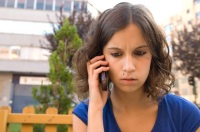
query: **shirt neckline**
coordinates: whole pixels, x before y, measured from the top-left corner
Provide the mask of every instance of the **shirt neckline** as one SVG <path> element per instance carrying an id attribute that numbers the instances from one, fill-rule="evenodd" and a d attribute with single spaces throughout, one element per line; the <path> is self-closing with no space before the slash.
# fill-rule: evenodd
<path id="1" fill-rule="evenodd" d="M 165 99 L 163 97 L 163 100 L 161 100 L 158 104 L 158 111 L 155 123 L 151 131 L 153 131 L 151 132 L 155 131 L 159 123 L 161 117 L 162 109 L 162 103 L 161 102 Z M 112 120 L 115 122 L 112 122 L 116 125 L 118 130 L 121 131 L 118 125 L 115 117 L 112 109 L 112 103 L 110 98 L 108 98 L 108 108 L 109 106 L 108 110 L 110 111 Z"/>
<path id="2" fill-rule="evenodd" d="M 113 122 L 119 131 L 121 131 L 118 125 L 115 117 L 112 109 L 112 105 L 110 97 L 108 99 L 108 110 L 109 110 L 111 115 L 110 115 L 112 119 L 114 122 Z"/>

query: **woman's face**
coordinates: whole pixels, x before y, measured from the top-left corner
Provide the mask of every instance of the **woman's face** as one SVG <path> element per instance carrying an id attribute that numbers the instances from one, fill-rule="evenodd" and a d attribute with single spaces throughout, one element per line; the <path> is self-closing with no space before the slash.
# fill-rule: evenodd
<path id="1" fill-rule="evenodd" d="M 128 26 L 121 30 L 115 33 L 105 46 L 103 50 L 103 54 L 105 55 L 105 59 L 109 62 L 110 71 L 109 69 L 109 76 L 114 85 L 115 89 L 117 89 L 126 92 L 133 92 L 137 90 L 142 90 L 144 86 L 144 84 L 148 76 L 150 69 L 151 62 L 152 56 L 150 52 L 150 50 L 145 41 L 142 34 L 141 30 L 134 24 L 129 24 Z"/>

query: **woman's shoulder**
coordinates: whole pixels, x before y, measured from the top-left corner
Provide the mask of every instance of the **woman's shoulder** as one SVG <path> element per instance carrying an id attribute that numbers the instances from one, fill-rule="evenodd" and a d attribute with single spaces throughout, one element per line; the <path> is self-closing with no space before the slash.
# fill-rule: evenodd
<path id="1" fill-rule="evenodd" d="M 87 125 L 88 119 L 88 112 L 89 102 L 89 98 L 86 99 L 82 101 L 74 107 L 73 111 L 72 113 L 78 117 L 80 119 Z M 108 99 L 104 107 L 104 114 L 107 114 L 109 111 L 109 113 L 111 112 L 110 109 L 111 109 L 110 106 L 110 99 Z"/>
<path id="2" fill-rule="evenodd" d="M 161 104 L 163 108 L 166 113 L 170 114 L 170 116 L 174 118 L 171 119 L 177 120 L 181 119 L 183 122 L 184 120 L 183 124 L 190 124 L 191 126 L 192 121 L 195 125 L 195 123 L 199 124 L 196 126 L 199 126 L 200 124 L 200 111 L 198 107 L 192 102 L 180 96 L 179 96 L 172 94 L 166 94 L 164 98 L 162 103 Z"/>
<path id="3" fill-rule="evenodd" d="M 165 103 L 171 107 L 175 108 L 179 108 L 184 109 L 184 108 L 188 109 L 191 108 L 197 110 L 198 110 L 199 113 L 199 108 L 192 102 L 180 96 L 175 95 L 170 93 L 170 94 L 165 95 L 163 101 L 163 103 Z"/>
<path id="4" fill-rule="evenodd" d="M 73 114 L 75 115 L 80 119 L 87 125 L 88 109 L 89 99 L 86 99 L 82 101 L 78 104 L 77 104 L 73 110 Z"/>
<path id="5" fill-rule="evenodd" d="M 82 109 L 87 110 L 89 103 L 89 98 L 86 99 L 78 103 L 74 108 L 74 110 L 78 109 Z"/>
<path id="6" fill-rule="evenodd" d="M 170 93 L 170 94 L 165 95 L 163 100 L 159 103 L 165 107 L 168 107 L 166 108 L 173 110 L 171 111 L 177 110 L 178 113 L 178 111 L 187 112 L 195 112 L 199 114 L 200 116 L 200 111 L 198 107 L 192 102 L 180 96 L 175 95 Z"/>
<path id="7" fill-rule="evenodd" d="M 164 96 L 164 97 L 159 103 L 159 116 L 158 114 L 159 119 L 159 126 L 165 127 L 167 123 L 168 123 L 170 127 L 169 130 L 183 131 L 185 132 L 192 131 L 196 131 L 198 127 L 199 129 L 200 123 L 200 111 L 198 107 L 192 102 L 180 96 L 179 96 L 172 94 L 168 94 Z M 165 124 L 164 126 L 160 125 L 161 124 Z"/>
<path id="8" fill-rule="evenodd" d="M 84 100 L 79 103 L 74 107 L 73 112 L 73 113 L 77 111 L 78 112 L 87 112 L 88 111 L 89 99 L 90 98 L 88 98 Z"/>

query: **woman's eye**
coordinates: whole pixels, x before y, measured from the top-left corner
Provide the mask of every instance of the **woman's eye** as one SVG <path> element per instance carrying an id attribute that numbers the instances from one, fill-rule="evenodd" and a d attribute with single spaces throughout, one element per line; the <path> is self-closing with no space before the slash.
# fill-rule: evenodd
<path id="1" fill-rule="evenodd" d="M 145 53 L 146 55 L 146 51 L 135 51 L 134 54 L 140 56 L 144 55 Z"/>
<path id="2" fill-rule="evenodd" d="M 122 53 L 111 53 L 112 56 L 117 57 L 122 55 Z"/>

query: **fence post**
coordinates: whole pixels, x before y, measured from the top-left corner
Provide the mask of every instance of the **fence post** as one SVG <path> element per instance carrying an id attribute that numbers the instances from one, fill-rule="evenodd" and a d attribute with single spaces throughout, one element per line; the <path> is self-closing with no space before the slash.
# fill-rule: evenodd
<path id="1" fill-rule="evenodd" d="M 22 132 L 33 132 L 33 124 L 22 124 L 21 131 Z M 34 114 L 35 113 L 34 108 L 33 106 L 28 106 L 23 108 L 23 113 L 22 114 L 26 113 L 27 114 Z"/>
<path id="2" fill-rule="evenodd" d="M 57 125 L 53 124 L 55 125 L 47 124 L 45 127 L 45 132 L 56 132 L 57 130 Z M 57 114 L 58 113 L 58 109 L 54 107 L 50 107 L 46 110 L 46 114 Z M 52 118 L 53 119 L 49 119 L 49 122 L 54 119 Z"/>
<path id="3" fill-rule="evenodd" d="M 69 124 L 68 127 L 68 132 L 73 132 L 73 129 L 72 124 Z M 72 115 L 73 108 L 72 110 L 72 108 L 68 111 L 68 115 Z"/>
<path id="4" fill-rule="evenodd" d="M 0 120 L 0 124 L 1 128 L 0 126 L 0 132 L 5 132 L 6 131 L 7 121 L 8 111 L 4 110 L 0 110 L 0 118 L 1 116 Z"/>
<path id="5" fill-rule="evenodd" d="M 4 117 L 5 115 L 4 116 L 2 116 L 2 119 L 0 119 L 0 122 L 1 122 L 0 124 L 0 126 L 3 126 L 3 128 L 2 129 L 4 129 L 4 131 L 3 132 L 9 132 L 9 124 L 7 123 L 8 114 L 11 113 L 11 107 L 10 106 L 2 106 L 0 107 L 0 110 L 5 111 L 7 112 L 7 115 L 6 115 L 6 123 L 5 126 L 2 124 L 1 123 L 3 123 Z M 4 128 L 4 127 L 6 127 Z M 3 112 L 2 113 L 3 113 Z M 1 116 L 0 116 L 1 117 Z M 1 121 L 2 121 L 2 122 Z M 1 129 L 0 130 L 1 130 Z M 1 132 L 1 131 L 0 132 Z"/>

